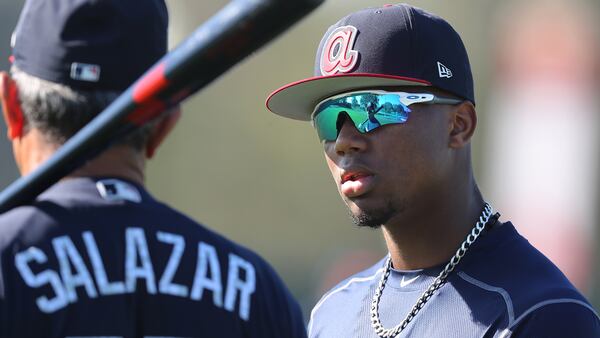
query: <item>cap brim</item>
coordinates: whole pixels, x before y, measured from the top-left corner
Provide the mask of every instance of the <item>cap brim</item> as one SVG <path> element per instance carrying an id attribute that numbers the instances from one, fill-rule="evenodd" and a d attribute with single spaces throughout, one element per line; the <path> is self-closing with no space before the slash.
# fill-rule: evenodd
<path id="1" fill-rule="evenodd" d="M 319 76 L 305 79 L 291 83 L 280 88 L 271 93 L 266 101 L 266 105 L 269 110 L 274 113 L 289 118 L 306 121 L 310 120 L 310 116 L 317 103 L 326 98 L 343 92 L 362 89 L 378 87 L 401 86 L 431 86 L 430 82 L 424 80 L 412 78 L 379 74 L 363 73 L 352 73 L 348 74 L 339 74 L 328 76 Z"/>

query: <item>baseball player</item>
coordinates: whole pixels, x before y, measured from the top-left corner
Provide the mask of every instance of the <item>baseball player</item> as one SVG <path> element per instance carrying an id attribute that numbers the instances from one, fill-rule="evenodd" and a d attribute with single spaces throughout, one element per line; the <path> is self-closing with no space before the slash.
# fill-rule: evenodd
<path id="1" fill-rule="evenodd" d="M 308 330 L 311 337 L 600 337 L 600 319 L 594 309 L 553 264 L 517 233 L 510 221 L 502 221 L 478 189 L 471 165 L 470 143 L 477 121 L 472 77 L 466 50 L 457 32 L 443 18 L 406 4 L 361 10 L 343 18 L 326 31 L 317 51 L 315 77 L 300 81 L 275 91 L 267 100 L 269 110 L 285 117 L 312 122 L 323 145 L 327 163 L 341 196 L 358 226 L 382 229 L 389 254 L 370 268 L 341 282 L 321 298 L 312 311 Z M 374 114 L 381 126 L 368 130 L 360 123 L 369 117 L 369 110 L 360 108 L 361 101 L 370 100 L 375 95 L 379 104 L 394 108 Z M 359 102 L 351 109 L 344 107 L 350 102 Z"/>
<path id="2" fill-rule="evenodd" d="M 0 216 L 0 337 L 127 337 L 305 337 L 306 333 L 299 306 L 270 266 L 255 253 L 224 238 L 153 198 L 144 188 L 144 164 L 176 124 L 180 111 L 171 109 L 151 125 L 121 140 L 45 192 L 32 204 L 13 209 Z M 0 72 L 0 97 L 17 164 L 23 176 L 35 169 L 63 143 L 105 107 L 166 52 L 168 15 L 163 0 L 132 1 L 128 0 L 30 0 L 25 3 L 13 39 L 13 63 L 10 74 Z"/>

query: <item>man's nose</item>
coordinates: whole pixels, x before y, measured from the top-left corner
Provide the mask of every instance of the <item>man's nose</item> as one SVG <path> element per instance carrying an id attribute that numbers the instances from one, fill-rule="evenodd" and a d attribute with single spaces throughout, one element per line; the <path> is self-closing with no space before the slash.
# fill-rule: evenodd
<path id="1" fill-rule="evenodd" d="M 354 152 L 364 151 L 367 145 L 366 136 L 358 131 L 353 123 L 347 115 L 342 122 L 341 120 L 341 126 L 339 127 L 339 131 L 338 136 L 336 140 L 334 149 L 337 155 L 342 156 Z"/>

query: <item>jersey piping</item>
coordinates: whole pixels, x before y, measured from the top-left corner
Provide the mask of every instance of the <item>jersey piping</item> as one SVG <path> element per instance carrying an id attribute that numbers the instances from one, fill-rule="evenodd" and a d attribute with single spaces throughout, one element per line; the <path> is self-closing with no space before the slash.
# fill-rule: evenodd
<path id="1" fill-rule="evenodd" d="M 333 295 L 343 290 L 351 285 L 351 284 L 356 283 L 364 282 L 373 280 L 379 274 L 385 269 L 381 268 L 376 270 L 374 274 L 370 276 L 366 277 L 359 277 L 351 278 L 347 283 L 340 287 L 331 291 L 331 292 L 322 298 L 315 306 L 311 312 L 309 326 L 308 331 L 309 337 L 312 330 L 312 326 L 314 322 L 313 318 L 315 313 L 328 298 Z"/>

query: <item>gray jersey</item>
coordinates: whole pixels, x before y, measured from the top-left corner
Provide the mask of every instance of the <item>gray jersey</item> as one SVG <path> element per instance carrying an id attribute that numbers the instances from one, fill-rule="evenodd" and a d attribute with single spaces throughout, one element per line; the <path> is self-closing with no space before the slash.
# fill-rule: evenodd
<path id="1" fill-rule="evenodd" d="M 594 309 L 553 264 L 518 234 L 511 223 L 506 223 L 486 232 L 477 240 L 443 286 L 432 297 L 398 337 L 459 338 L 486 337 L 600 337 L 600 319 Z M 312 311 L 308 336 L 316 338 L 350 337 L 378 338 L 371 325 L 370 314 L 371 302 L 383 270 L 385 258 L 372 267 L 340 283 L 320 299 Z M 380 319 L 385 328 L 392 328 L 403 320 L 420 296 L 434 280 L 444 266 L 413 271 L 392 270 L 380 300 Z"/>

